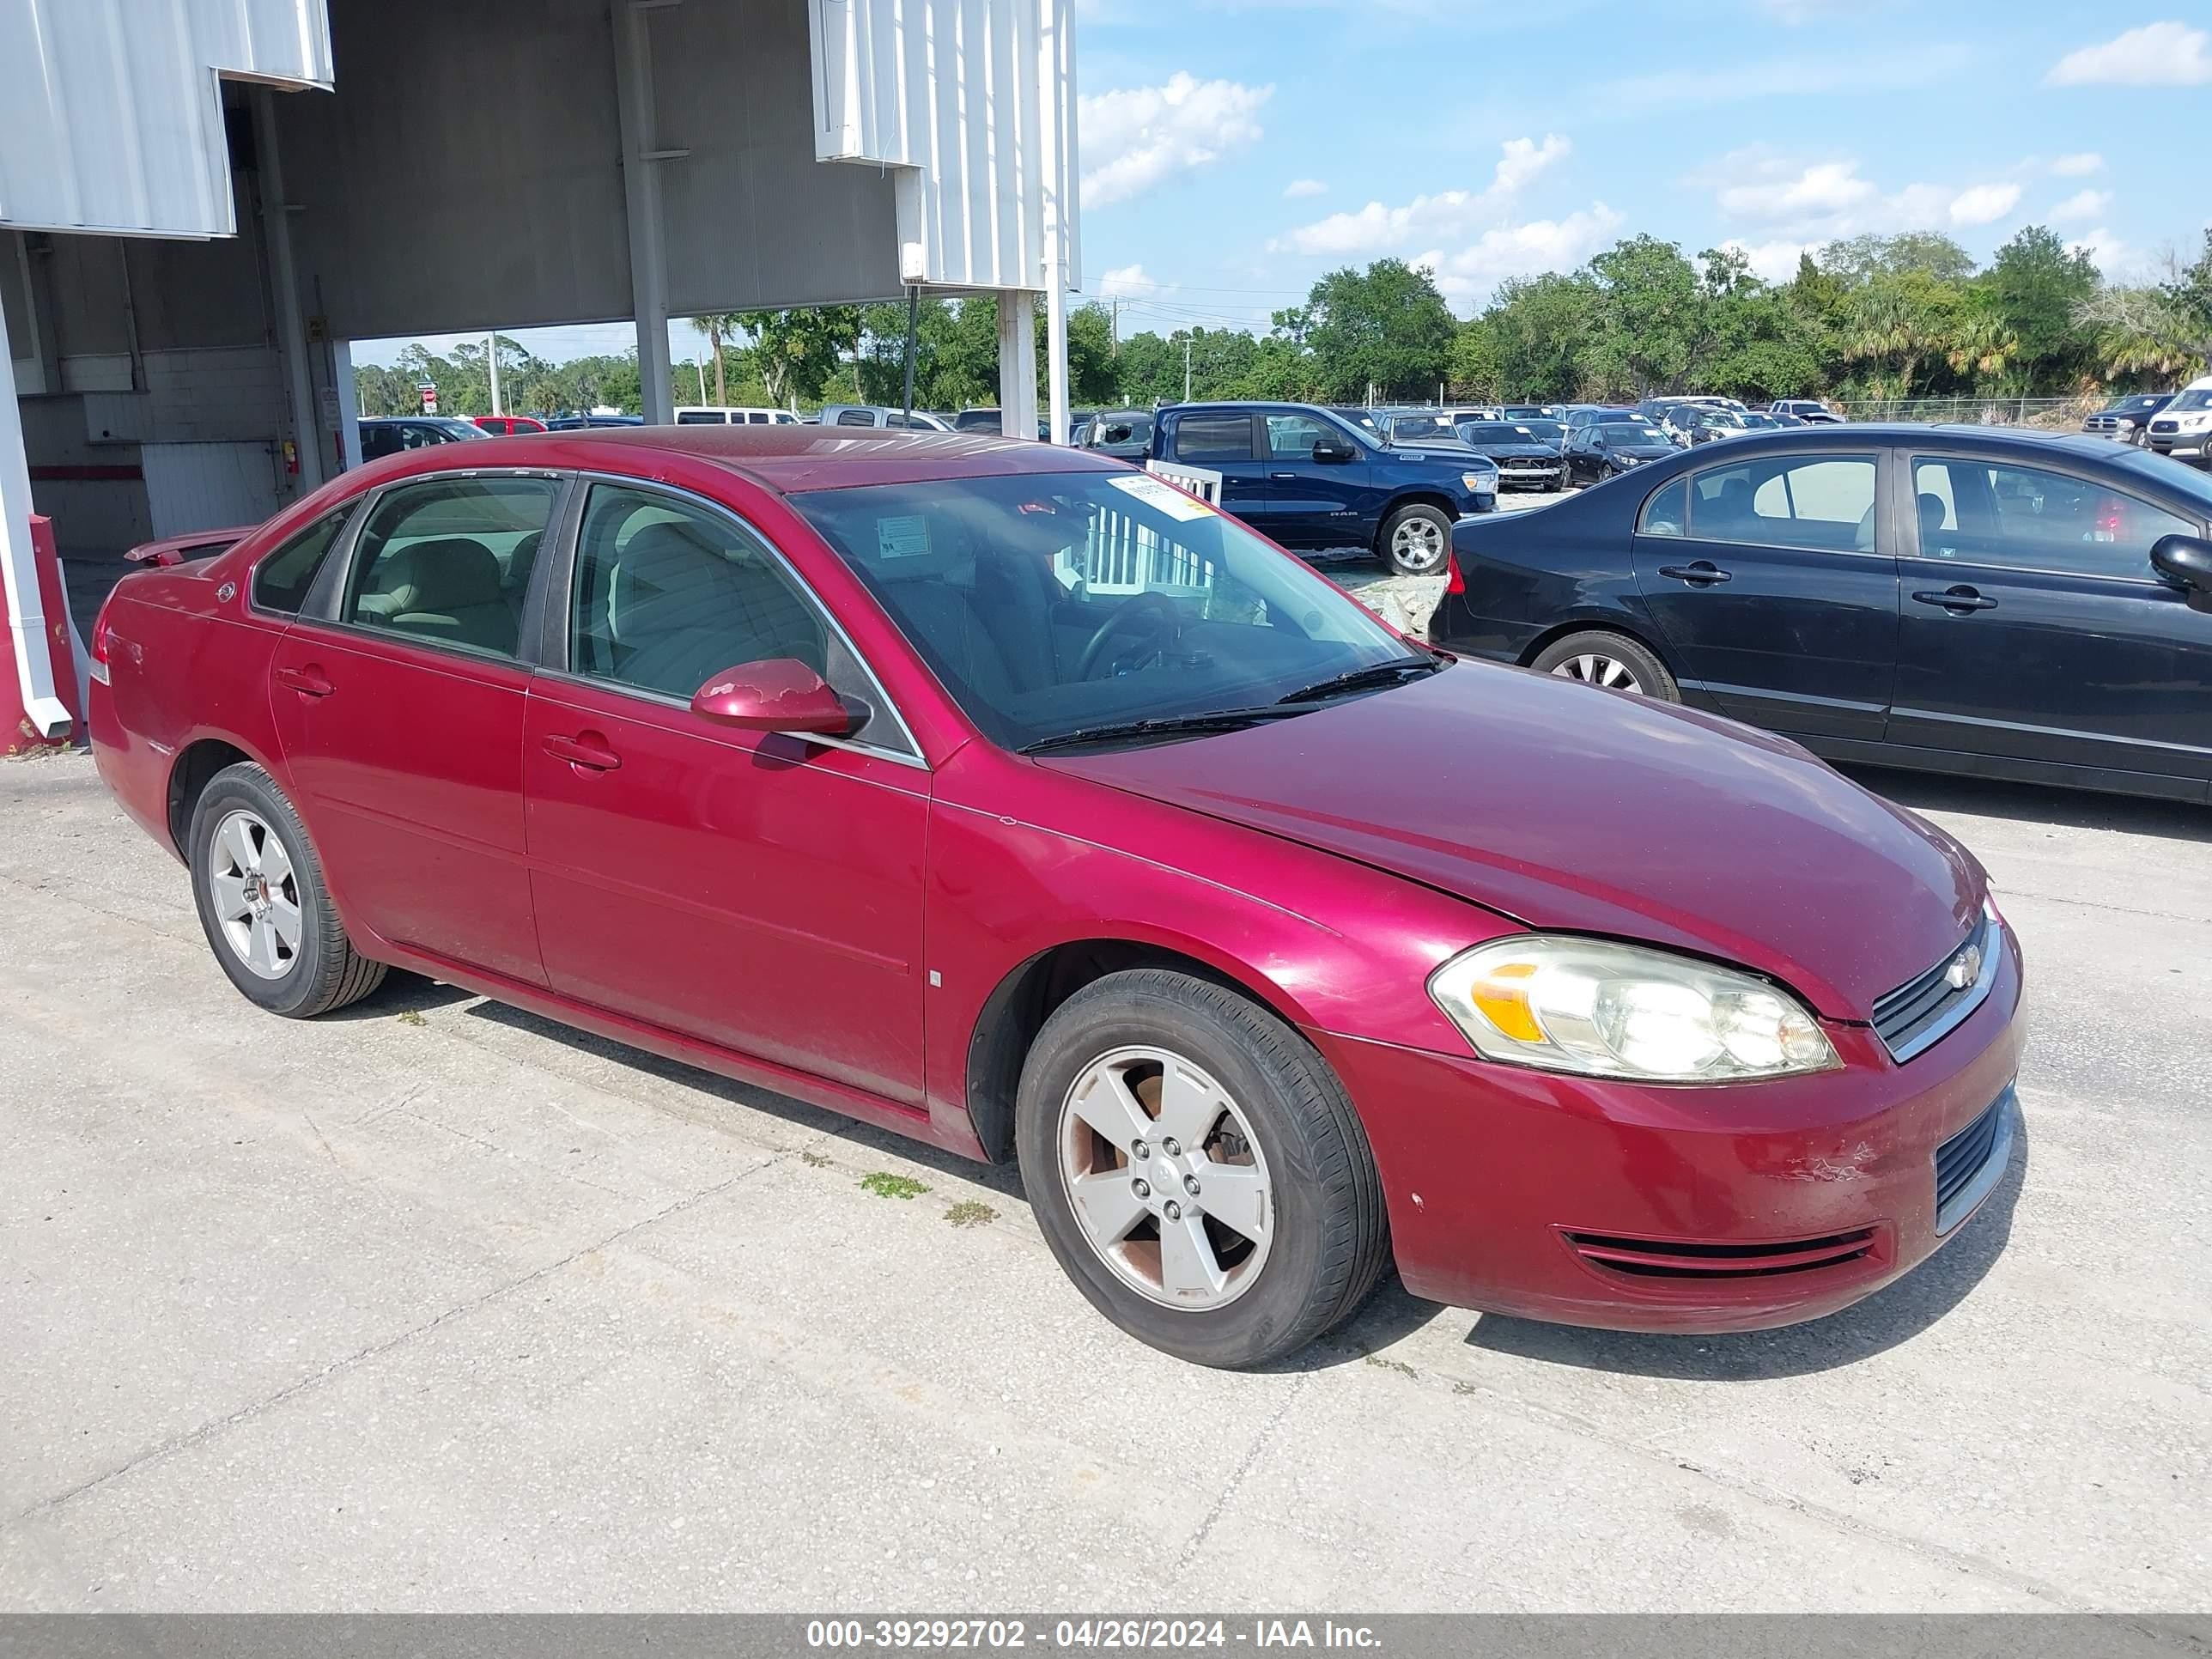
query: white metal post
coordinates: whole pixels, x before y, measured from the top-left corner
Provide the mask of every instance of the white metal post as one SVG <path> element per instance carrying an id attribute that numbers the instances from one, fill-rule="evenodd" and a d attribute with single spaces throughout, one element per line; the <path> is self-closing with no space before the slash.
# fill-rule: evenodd
<path id="1" fill-rule="evenodd" d="M 294 440 L 298 450 L 300 489 L 312 490 L 331 475 L 321 449 L 310 375 L 304 319 L 300 299 L 289 226 L 290 206 L 286 199 L 275 118 L 275 93 L 265 86 L 250 91 L 261 222 L 275 301 L 277 341 L 283 365 Z"/>
<path id="2" fill-rule="evenodd" d="M 342 456 L 341 471 L 358 467 L 362 463 L 357 388 L 349 341 L 335 340 L 331 342 L 332 380 L 337 394 L 339 410 L 338 434 Z"/>
<path id="3" fill-rule="evenodd" d="M 617 0 L 612 17 L 619 122 L 623 156 L 623 178 L 642 409 L 647 424 L 667 424 L 673 421 L 662 211 L 658 167 L 687 152 L 659 149 L 654 129 L 653 81 L 648 28 L 649 14 L 681 0 Z"/>
<path id="4" fill-rule="evenodd" d="M 72 723 L 69 709 L 57 694 L 48 644 L 48 621 L 45 615 L 31 539 L 32 493 L 3 313 L 0 311 L 0 583 L 3 583 L 8 611 L 8 633 L 21 703 L 31 723 L 42 737 L 52 739 L 68 735 Z"/>
<path id="5" fill-rule="evenodd" d="M 1036 368 L 1034 295 L 1027 290 L 1006 290 L 999 294 L 999 332 L 1002 434 L 1035 441 L 1037 427 L 1037 390 Z"/>
<path id="6" fill-rule="evenodd" d="M 1060 186 L 1062 149 L 1068 141 L 1067 110 L 1060 92 L 1064 83 L 1062 54 L 1067 21 L 1062 0 L 1042 0 L 1039 50 L 1042 202 L 1042 221 L 1048 330 L 1047 356 L 1050 441 L 1065 446 L 1069 441 L 1069 381 L 1066 297 L 1068 274 Z"/>
<path id="7" fill-rule="evenodd" d="M 487 362 L 489 385 L 490 414 L 495 416 L 503 414 L 498 367 L 496 362 L 496 331 L 486 337 Z"/>

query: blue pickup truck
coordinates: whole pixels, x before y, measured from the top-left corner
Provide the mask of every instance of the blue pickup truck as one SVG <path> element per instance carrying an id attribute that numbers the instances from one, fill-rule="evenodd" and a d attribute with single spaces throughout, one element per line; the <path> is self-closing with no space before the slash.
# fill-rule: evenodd
<path id="1" fill-rule="evenodd" d="M 1495 509 L 1498 476 L 1495 464 L 1469 449 L 1393 447 L 1325 409 L 1303 404 L 1239 402 L 1172 405 L 1157 413 L 1151 450 L 1152 459 L 1220 472 L 1222 507 L 1286 548 L 1310 550 L 1367 545 L 1401 574 L 1434 574 L 1444 570 L 1453 524 L 1463 516 Z"/>

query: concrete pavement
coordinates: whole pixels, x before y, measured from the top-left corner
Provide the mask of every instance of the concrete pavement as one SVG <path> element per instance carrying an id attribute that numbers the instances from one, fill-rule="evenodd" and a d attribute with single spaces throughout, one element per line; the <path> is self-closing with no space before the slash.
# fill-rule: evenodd
<path id="1" fill-rule="evenodd" d="M 1669 1340 L 1581 1333 L 1421 1304 L 1390 1286 L 1330 1342 L 1272 1375 L 1225 1376 L 1181 1365 L 1118 1335 L 1062 1279 L 1010 1177 L 410 978 L 338 1017 L 301 1025 L 264 1017 L 234 993 L 206 953 L 181 869 L 118 816 L 82 756 L 0 769 L 0 1609 L 2018 1609 L 2201 1607 L 2212 1575 L 2212 1245 L 2198 1218 L 2212 1149 L 2212 817 L 2200 811 L 1869 775 L 1964 836 L 1990 866 L 2032 963 L 2023 1146 L 2001 1192 L 1951 1249 L 1871 1303 L 1814 1326 L 1749 1337 Z M 927 1188 L 904 1198 L 862 1185 L 881 1173 Z"/>

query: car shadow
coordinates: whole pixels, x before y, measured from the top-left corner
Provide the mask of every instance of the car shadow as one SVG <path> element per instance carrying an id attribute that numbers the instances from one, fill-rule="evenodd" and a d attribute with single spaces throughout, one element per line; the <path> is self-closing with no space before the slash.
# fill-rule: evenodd
<path id="1" fill-rule="evenodd" d="M 2031 784 L 1845 763 L 1837 769 L 1871 791 L 1915 811 L 1954 812 L 2031 823 L 2104 830 L 2202 843 L 2212 842 L 2212 813 L 2202 804 L 2077 791 Z"/>
<path id="2" fill-rule="evenodd" d="M 474 993 L 403 969 L 392 969 L 377 989 L 357 1001 L 317 1017 L 319 1023 L 338 1024 L 386 1018 L 449 1006 L 471 1000 Z"/>
<path id="3" fill-rule="evenodd" d="M 1528 1359 L 1582 1369 L 1684 1381 L 1762 1381 L 1815 1374 L 1863 1361 L 1920 1334 L 1955 1308 L 1987 1274 L 2006 1247 L 2028 1164 L 2030 1137 L 2021 1115 L 2015 1113 L 2013 1156 L 2003 1179 L 1952 1242 L 1903 1278 L 1853 1307 L 1809 1323 L 1764 1331 L 1699 1336 L 1674 1336 L 1585 1329 L 1491 1314 L 1481 1314 L 1465 1340 L 1468 1346 Z"/>

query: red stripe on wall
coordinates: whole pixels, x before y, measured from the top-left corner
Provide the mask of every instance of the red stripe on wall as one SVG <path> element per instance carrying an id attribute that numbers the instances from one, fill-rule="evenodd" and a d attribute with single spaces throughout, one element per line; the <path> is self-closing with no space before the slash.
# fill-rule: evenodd
<path id="1" fill-rule="evenodd" d="M 143 480 L 143 470 L 138 465 L 34 465 L 28 468 L 31 482 L 137 482 Z"/>

